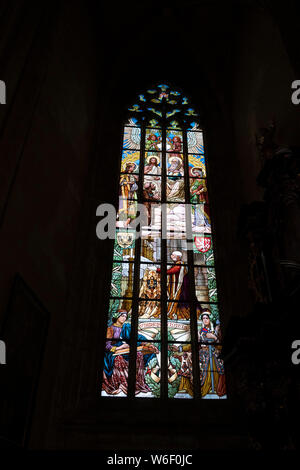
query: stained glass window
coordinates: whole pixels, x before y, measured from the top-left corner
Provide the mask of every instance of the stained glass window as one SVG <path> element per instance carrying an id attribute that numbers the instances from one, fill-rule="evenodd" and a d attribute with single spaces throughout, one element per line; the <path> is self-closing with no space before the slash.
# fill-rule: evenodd
<path id="1" fill-rule="evenodd" d="M 119 188 L 119 204 L 117 217 L 105 342 L 104 363 L 102 371 L 101 395 L 113 397 L 205 399 L 215 399 L 226 398 L 224 366 L 221 354 L 222 346 L 214 256 L 214 251 L 207 183 L 206 156 L 200 117 L 188 98 L 179 91 L 166 84 L 159 84 L 139 95 L 128 111 L 128 118 L 123 129 L 123 147 L 121 157 Z"/>

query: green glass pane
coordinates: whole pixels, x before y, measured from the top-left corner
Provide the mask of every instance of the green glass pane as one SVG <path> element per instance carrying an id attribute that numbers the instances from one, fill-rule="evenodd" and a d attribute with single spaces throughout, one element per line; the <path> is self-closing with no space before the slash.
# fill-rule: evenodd
<path id="1" fill-rule="evenodd" d="M 210 267 L 202 266 L 196 266 L 194 269 L 195 282 L 196 296 L 199 302 L 218 302 L 217 292 L 216 281 L 215 269 Z"/>

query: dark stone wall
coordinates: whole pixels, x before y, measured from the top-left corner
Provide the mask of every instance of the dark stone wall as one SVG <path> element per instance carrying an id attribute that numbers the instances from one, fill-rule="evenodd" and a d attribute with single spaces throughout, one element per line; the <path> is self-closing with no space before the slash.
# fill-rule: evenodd
<path id="1" fill-rule="evenodd" d="M 94 142 L 99 90 L 97 85 L 98 67 L 93 37 L 95 33 L 91 13 L 83 2 L 43 2 L 43 8 L 38 2 L 25 5 L 14 3 L 7 6 L 6 19 L 12 29 L 11 34 L 18 37 L 5 45 L 11 49 L 2 78 L 7 82 L 7 106 L 2 106 L 1 171 L 5 185 L 1 192 L 1 236 L 0 313 L 4 316 L 15 273 L 20 273 L 50 313 L 50 323 L 36 406 L 37 432 L 41 439 L 47 427 L 47 418 L 58 368 L 60 345 L 65 332 L 65 314 L 73 267 L 75 263 L 75 250 L 82 204 L 87 184 L 87 176 Z M 34 42 L 27 48 L 27 35 Z M 18 10 L 20 26 L 13 15 Z M 31 38 L 34 29 L 38 31 L 35 38 Z M 8 341 L 8 361 L 9 365 L 9 345 Z"/>

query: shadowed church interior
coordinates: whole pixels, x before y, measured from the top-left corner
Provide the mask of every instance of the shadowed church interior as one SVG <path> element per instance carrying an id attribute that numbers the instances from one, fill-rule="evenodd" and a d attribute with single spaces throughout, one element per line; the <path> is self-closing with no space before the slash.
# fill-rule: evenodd
<path id="1" fill-rule="evenodd" d="M 6 104 L 0 105 L 0 260 L 0 338 L 6 344 L 6 364 L 0 364 L 0 448 L 63 450 L 238 449 L 294 449 L 299 447 L 299 431 L 293 423 L 299 422 L 300 366 L 292 362 L 292 342 L 299 339 L 300 251 L 300 158 L 299 107 L 291 102 L 293 80 L 300 79 L 300 57 L 298 31 L 300 4 L 295 0 L 278 1 L 190 0 L 159 3 L 125 2 L 121 5 L 88 0 L 2 1 L 0 7 L 0 79 L 6 83 Z M 139 94 L 164 82 L 186 94 L 199 114 L 205 138 L 207 181 L 212 224 L 227 396 L 224 400 L 101 397 L 100 377 L 103 364 L 114 240 L 97 238 L 97 206 L 106 203 L 117 208 L 124 120 Z"/>

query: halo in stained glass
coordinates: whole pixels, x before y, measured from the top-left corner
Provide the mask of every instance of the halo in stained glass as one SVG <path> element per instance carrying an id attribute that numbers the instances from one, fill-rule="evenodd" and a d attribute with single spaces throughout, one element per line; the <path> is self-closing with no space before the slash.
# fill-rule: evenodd
<path id="1" fill-rule="evenodd" d="M 128 261 L 130 258 L 134 260 L 135 252 L 135 231 L 127 229 L 128 230 L 117 229 L 116 232 L 114 246 L 114 261 Z"/>
<path id="2" fill-rule="evenodd" d="M 191 177 L 192 177 L 196 176 L 195 171 L 195 169 L 201 169 L 203 177 L 206 177 L 206 170 L 205 159 L 204 155 L 198 155 L 192 154 L 194 155 L 188 155 L 188 159 L 189 173 Z"/>
<path id="3" fill-rule="evenodd" d="M 169 118 L 180 112 L 180 110 L 178 109 L 174 109 L 166 113 L 166 117 Z"/>

